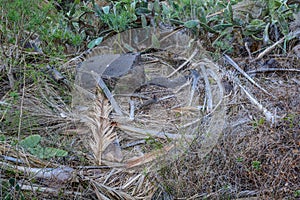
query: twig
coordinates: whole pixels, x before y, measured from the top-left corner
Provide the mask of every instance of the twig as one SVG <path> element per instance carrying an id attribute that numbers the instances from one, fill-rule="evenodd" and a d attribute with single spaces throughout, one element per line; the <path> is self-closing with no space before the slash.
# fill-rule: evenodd
<path id="1" fill-rule="evenodd" d="M 2 156 L 3 159 L 8 161 L 13 162 L 17 164 L 24 164 L 24 161 L 20 159 L 16 158 L 10 156 L 0 155 L 0 159 Z"/>
<path id="2" fill-rule="evenodd" d="M 134 101 L 130 99 L 129 101 L 130 109 L 130 113 L 129 118 L 130 120 L 134 120 L 134 111 L 135 113 Z"/>
<path id="3" fill-rule="evenodd" d="M 57 189 L 48 187 L 35 186 L 29 185 L 20 184 L 21 186 L 21 190 L 34 191 L 32 192 L 39 193 L 37 192 L 42 193 L 51 193 L 55 195 L 60 194 L 61 194 L 61 189 Z M 85 195 L 84 194 L 79 192 L 73 191 L 68 191 L 64 190 L 63 193 L 67 195 L 75 195 L 80 197 Z"/>
<path id="4" fill-rule="evenodd" d="M 238 83 L 239 87 L 243 90 L 251 102 L 258 107 L 259 110 L 262 111 L 265 116 L 267 121 L 271 122 L 273 125 L 275 122 L 276 118 L 279 118 L 273 114 L 269 111 L 252 96 L 242 85 Z"/>
<path id="5" fill-rule="evenodd" d="M 276 42 L 272 45 L 266 49 L 261 53 L 254 59 L 250 62 L 254 62 L 260 59 L 267 54 L 272 51 L 275 47 L 283 42 L 286 38 L 291 38 L 289 39 L 296 37 L 300 34 L 300 30 L 298 30 L 294 32 L 291 32 L 287 35 L 283 37 L 278 41 Z"/>
<path id="6" fill-rule="evenodd" d="M 247 71 L 248 74 L 260 73 L 269 72 L 284 71 L 282 72 L 300 72 L 300 69 L 294 69 L 278 68 L 262 68 L 264 69 L 259 69 L 255 70 Z"/>
<path id="7" fill-rule="evenodd" d="M 123 145 L 122 148 L 127 148 L 138 145 L 143 144 L 147 143 L 146 142 L 146 140 L 139 140 L 137 141 L 130 142 L 128 143 Z"/>
<path id="8" fill-rule="evenodd" d="M 61 182 L 65 182 L 69 181 L 73 177 L 74 169 L 69 167 L 47 168 L 38 168 L 26 167 L 14 165 L 9 164 L 4 162 L 0 162 L 1 165 L 4 166 L 10 167 L 22 172 L 31 176 L 33 175 L 35 178 L 39 178 L 56 181 Z"/>
<path id="9" fill-rule="evenodd" d="M 21 130 L 23 115 L 24 97 L 25 99 L 25 87 L 27 86 L 26 83 L 26 75 L 25 77 L 26 71 L 26 65 L 27 64 L 23 63 L 23 81 L 22 94 L 20 106 L 19 122 L 18 127 L 18 141 L 20 141 Z"/>
<path id="10" fill-rule="evenodd" d="M 193 79 L 192 84 L 190 99 L 188 105 L 189 106 L 191 106 L 195 91 L 198 84 L 199 78 L 200 80 L 200 76 L 198 72 L 199 71 L 197 71 L 193 69 L 189 70 L 191 71 L 192 79 Z"/>
<path id="11" fill-rule="evenodd" d="M 277 116 L 276 116 L 269 111 L 252 96 L 241 84 L 239 79 L 237 77 L 233 77 L 234 82 L 243 90 L 251 102 L 258 107 L 259 111 L 262 111 L 265 116 L 267 121 L 272 122 L 270 123 L 274 124 L 276 119 L 281 117 Z"/>
<path id="12" fill-rule="evenodd" d="M 205 95 L 207 99 L 207 112 L 210 113 L 212 109 L 213 105 L 211 104 L 213 104 L 211 89 L 210 85 L 206 71 L 205 66 L 202 64 L 200 64 L 200 68 L 203 75 L 204 80 L 205 84 Z"/>
<path id="13" fill-rule="evenodd" d="M 236 62 L 231 59 L 228 55 L 224 54 L 224 57 L 227 62 L 229 62 L 229 64 L 230 64 L 243 75 L 253 84 L 263 91 L 265 93 L 275 98 L 273 95 L 268 92 L 253 80 L 245 71 L 240 68 Z"/>
<path id="14" fill-rule="evenodd" d="M 253 59 L 252 55 L 251 54 L 250 48 L 249 47 L 249 43 L 247 42 L 245 42 L 245 47 L 251 61 L 251 59 Z"/>
<path id="15" fill-rule="evenodd" d="M 260 59 L 267 54 L 273 50 L 274 48 L 285 40 L 286 36 L 285 36 L 278 41 L 266 49 L 261 53 L 254 59 L 250 61 L 251 63 L 256 61 Z"/>
<path id="16" fill-rule="evenodd" d="M 98 85 L 102 90 L 111 104 L 114 110 L 118 115 L 122 116 L 123 114 L 121 109 L 118 104 L 114 98 L 112 94 L 101 77 L 99 75 L 98 77 Z M 92 72 L 93 74 L 93 71 Z"/>
<path id="17" fill-rule="evenodd" d="M 175 70 L 173 72 L 166 77 L 169 78 L 179 71 L 181 69 L 191 61 L 199 51 L 199 50 L 200 49 L 196 48 L 190 57 L 182 64 Z"/>

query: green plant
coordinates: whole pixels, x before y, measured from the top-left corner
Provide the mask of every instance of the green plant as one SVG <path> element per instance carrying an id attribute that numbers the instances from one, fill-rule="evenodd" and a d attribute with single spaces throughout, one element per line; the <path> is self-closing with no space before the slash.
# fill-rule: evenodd
<path id="1" fill-rule="evenodd" d="M 265 124 L 265 119 L 264 118 L 260 118 L 260 119 L 253 122 L 252 125 L 255 129 L 260 127 L 261 126 Z"/>
<path id="2" fill-rule="evenodd" d="M 31 154 L 36 156 L 42 159 L 46 159 L 56 157 L 63 157 L 68 155 L 68 152 L 65 151 L 60 149 L 48 147 L 43 147 L 39 144 L 41 140 L 41 136 L 39 135 L 31 135 L 22 140 L 19 144 L 25 149 L 31 153 Z"/>
<path id="3" fill-rule="evenodd" d="M 257 170 L 260 170 L 261 168 L 261 162 L 259 161 L 252 161 L 252 163 L 251 163 L 253 168 Z"/>
<path id="4" fill-rule="evenodd" d="M 146 138 L 146 143 L 152 148 L 157 149 L 161 149 L 163 148 L 163 144 L 154 138 L 150 136 L 151 137 Z"/>
<path id="5" fill-rule="evenodd" d="M 15 178 L 9 178 L 9 180 L 7 181 L 0 181 L 0 196 L 1 196 L 3 200 L 25 200 L 25 198 L 20 186 L 17 182 Z"/>
<path id="6" fill-rule="evenodd" d="M 284 116 L 284 120 L 288 122 L 289 123 L 289 127 L 292 128 L 294 128 L 295 124 L 294 125 L 296 116 L 292 114 L 288 114 L 285 118 Z"/>
<path id="7" fill-rule="evenodd" d="M 94 3 L 95 11 L 102 21 L 106 24 L 113 30 L 117 32 L 121 32 L 130 27 L 130 24 L 135 21 L 137 17 L 135 13 L 135 3 L 133 3 L 129 4 L 130 1 L 121 1 L 113 4 L 112 9 L 108 6 L 100 8 L 95 4 Z"/>
<path id="8" fill-rule="evenodd" d="M 300 190 L 296 190 L 294 193 L 294 196 L 295 198 L 300 197 Z"/>
<path id="9" fill-rule="evenodd" d="M 243 162 L 245 160 L 241 157 L 239 157 L 235 160 L 238 162 Z"/>

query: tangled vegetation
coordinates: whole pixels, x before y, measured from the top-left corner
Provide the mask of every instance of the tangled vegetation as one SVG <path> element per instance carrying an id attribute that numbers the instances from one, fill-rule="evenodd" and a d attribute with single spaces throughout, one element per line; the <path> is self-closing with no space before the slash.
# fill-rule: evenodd
<path id="1" fill-rule="evenodd" d="M 166 0 L 162 1 L 126 0 L 111 1 L 97 0 L 0 0 L 0 161 L 0 199 L 8 199 L 118 199 L 230 199 L 246 198 L 267 199 L 300 199 L 300 105 L 299 89 L 300 81 L 300 2 L 296 0 L 227 0 Z M 192 142 L 181 156 L 175 157 L 165 155 L 156 159 L 154 170 L 141 166 L 142 173 L 136 174 L 132 168 L 125 176 L 121 169 L 108 163 L 95 167 L 89 144 L 81 138 L 88 137 L 86 131 L 79 128 L 80 117 L 72 111 L 72 91 L 77 69 L 86 53 L 98 48 L 111 37 L 130 29 L 148 27 L 170 31 L 177 30 L 189 35 L 205 48 L 205 55 L 219 66 L 226 99 L 226 122 L 218 142 L 204 158 L 200 158 L 196 151 L 202 146 L 196 142 Z M 144 149 L 165 150 L 164 143 L 150 136 L 145 141 Z M 49 168 L 58 170 L 54 174 L 47 171 Z M 252 77 L 243 76 L 243 71 Z"/>

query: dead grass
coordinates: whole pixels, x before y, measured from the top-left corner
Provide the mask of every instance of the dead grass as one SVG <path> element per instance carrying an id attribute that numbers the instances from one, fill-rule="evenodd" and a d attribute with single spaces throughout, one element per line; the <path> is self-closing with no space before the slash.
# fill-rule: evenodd
<path id="1" fill-rule="evenodd" d="M 216 109 L 214 115 L 206 115 L 206 119 L 189 129 L 184 129 L 184 133 L 191 133 L 196 136 L 190 142 L 186 136 L 183 140 L 176 140 L 182 132 L 175 133 L 170 124 L 165 124 L 174 140 L 169 139 L 167 134 L 149 136 L 154 127 L 163 121 L 155 119 L 144 122 L 143 126 L 139 123 L 128 122 L 126 126 L 112 116 L 107 100 L 101 95 L 91 111 L 95 115 L 90 115 L 90 124 L 86 127 L 87 116 L 74 112 L 61 98 L 56 85 L 49 82 L 38 82 L 24 88 L 23 104 L 20 108 L 20 102 L 13 104 L 12 109 L 1 111 L 2 118 L 1 122 L 10 120 L 9 115 L 23 108 L 24 115 L 21 121 L 29 124 L 22 124 L 21 131 L 28 134 L 38 133 L 49 139 L 44 143 L 51 142 L 50 138 L 54 136 L 67 144 L 51 144 L 68 148 L 69 156 L 65 158 L 45 160 L 39 160 L 24 152 L 20 152 L 15 146 L 6 144 L 12 143 L 13 138 L 10 134 L 14 130 L 8 125 L 1 125 L 4 134 L 8 139 L 0 144 L 1 158 L 1 181 L 6 181 L 13 176 L 17 179 L 23 191 L 29 191 L 28 196 L 42 196 L 47 199 L 59 198 L 64 199 L 205 199 L 232 199 L 254 197 L 261 199 L 293 199 L 299 187 L 300 140 L 299 73 L 285 72 L 257 73 L 254 79 L 265 89 L 276 98 L 269 96 L 254 86 L 224 63 L 220 63 L 222 72 L 219 76 L 223 78 L 226 94 L 221 95 L 222 100 L 226 100 L 225 105 L 219 106 L 225 110 Z M 27 171 L 34 167 L 42 169 L 48 168 L 71 169 L 70 179 L 63 181 L 47 177 L 37 177 L 33 175 L 29 175 L 16 166 L 25 166 Z M 234 82 L 232 77 L 236 77 L 255 98 L 271 112 L 280 117 L 273 124 L 264 120 L 264 116 L 249 100 L 244 93 Z M 124 160 L 104 159 L 101 154 L 113 141 L 111 136 L 119 135 Z M 298 68 L 299 58 L 285 59 L 275 57 L 278 62 L 276 67 L 291 68 Z M 245 69 L 254 70 L 259 63 L 236 62 Z M 6 160 L 4 155 L 24 160 L 26 163 L 16 163 Z M 198 119 L 193 114 L 187 114 L 181 119 L 186 122 Z M 219 94 L 217 80 L 210 76 L 215 94 Z M 10 97 L 1 92 L 1 101 L 8 101 Z M 207 60 L 201 60 L 204 64 L 217 66 Z M 142 142 L 128 147 L 123 147 L 131 142 Z M 202 128 L 213 135 L 199 135 L 204 132 Z M 2 78 L 3 85 L 8 85 L 8 80 Z M 223 118 L 226 117 L 226 124 L 223 130 Z M 159 112 L 152 112 L 153 116 L 158 116 Z M 103 140 L 106 132 L 109 140 Z M 163 118 L 170 115 L 165 111 Z M 189 50 L 188 54 L 192 54 L 193 50 Z M 103 122 L 103 117 L 106 123 L 104 128 Z M 140 120 L 146 120 L 141 115 Z M 117 132 L 112 132 L 113 126 Z M 214 105 L 219 103 L 215 100 Z"/>

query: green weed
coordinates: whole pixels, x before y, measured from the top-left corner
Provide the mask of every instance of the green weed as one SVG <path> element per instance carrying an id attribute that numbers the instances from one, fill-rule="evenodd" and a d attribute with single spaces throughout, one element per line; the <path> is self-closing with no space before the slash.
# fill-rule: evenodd
<path id="1" fill-rule="evenodd" d="M 260 170 L 261 168 L 261 162 L 259 161 L 252 161 L 252 163 L 251 163 L 253 168 L 257 170 Z"/>

